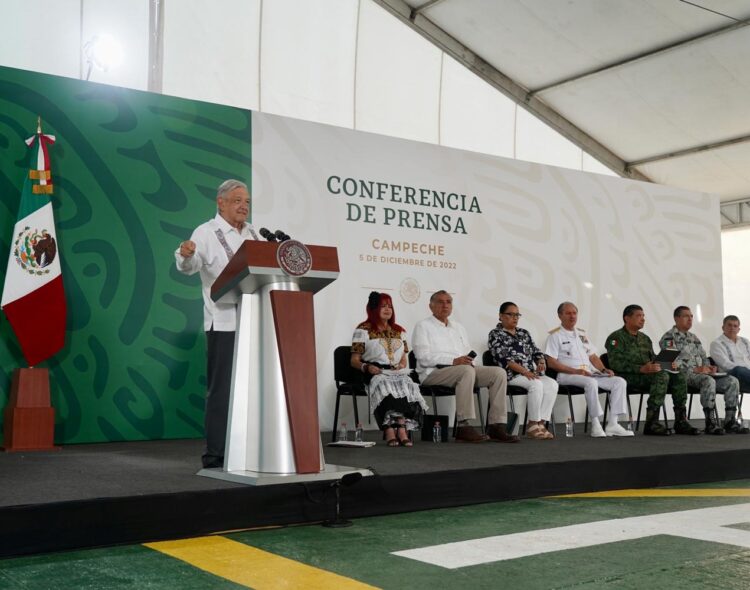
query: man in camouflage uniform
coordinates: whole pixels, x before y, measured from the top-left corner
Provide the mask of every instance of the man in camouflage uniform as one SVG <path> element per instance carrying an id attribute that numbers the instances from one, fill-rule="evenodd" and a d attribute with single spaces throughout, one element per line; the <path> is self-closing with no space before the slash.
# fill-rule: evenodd
<path id="1" fill-rule="evenodd" d="M 705 351 L 698 337 L 690 331 L 693 321 L 693 314 L 688 306 L 679 306 L 674 311 L 675 326 L 663 335 L 660 341 L 660 349 L 680 350 L 680 354 L 676 360 L 677 366 L 686 375 L 687 385 L 700 389 L 700 398 L 705 417 L 705 432 L 718 435 L 724 434 L 725 430 L 730 433 L 745 434 L 750 432 L 735 420 L 739 390 L 739 382 L 734 376 L 712 377 L 717 371 L 717 366 L 711 366 Z M 724 428 L 719 424 L 715 409 L 715 396 L 717 391 L 724 394 L 726 412 Z"/>
<path id="2" fill-rule="evenodd" d="M 608 336 L 606 343 L 610 368 L 627 381 L 629 385 L 649 393 L 644 431 L 645 435 L 667 435 L 671 433 L 659 420 L 659 412 L 664 402 L 664 398 L 667 393 L 672 394 L 675 414 L 674 431 L 679 434 L 700 434 L 699 430 L 690 425 L 686 417 L 686 406 L 687 388 L 685 375 L 681 373 L 671 373 L 662 371 L 660 364 L 654 361 L 655 357 L 652 342 L 649 337 L 640 331 L 645 324 L 645 315 L 641 306 L 635 305 L 628 305 L 623 312 L 624 327 Z"/>

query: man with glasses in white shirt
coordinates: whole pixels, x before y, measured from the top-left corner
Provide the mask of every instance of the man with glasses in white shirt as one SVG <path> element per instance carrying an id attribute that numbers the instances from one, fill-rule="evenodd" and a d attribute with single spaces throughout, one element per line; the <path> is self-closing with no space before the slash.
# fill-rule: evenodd
<path id="1" fill-rule="evenodd" d="M 474 356 L 469 355 L 471 349 L 467 333 L 461 324 L 449 319 L 453 308 L 453 298 L 446 290 L 439 290 L 431 296 L 429 305 L 432 315 L 416 324 L 412 340 L 413 350 L 418 363 L 416 368 L 423 386 L 440 385 L 455 388 L 457 421 L 456 442 L 480 443 L 487 441 L 514 443 L 520 439 L 507 432 L 507 379 L 505 371 L 498 367 L 474 366 Z M 476 417 L 473 396 L 474 386 L 488 387 L 490 404 L 487 435 L 482 434 L 468 423 Z"/>
<path id="2" fill-rule="evenodd" d="M 633 432 L 625 429 L 617 422 L 620 415 L 629 419 L 626 399 L 627 383 L 623 378 L 614 376 L 614 372 L 604 366 L 584 330 L 576 327 L 578 310 L 574 303 L 564 302 L 558 306 L 557 313 L 562 325 L 550 331 L 545 348 L 548 366 L 558 372 L 557 380 L 560 385 L 570 385 L 583 388 L 591 423 L 591 438 L 614 436 L 622 437 L 633 436 Z M 599 419 L 604 413 L 599 400 L 599 388 L 610 391 L 610 411 L 607 427 L 603 429 Z"/>
<path id="3" fill-rule="evenodd" d="M 231 178 L 220 185 L 217 192 L 217 212 L 214 218 L 196 228 L 189 239 L 181 243 L 175 254 L 177 270 L 187 275 L 200 274 L 204 307 L 204 328 L 207 339 L 207 391 L 205 411 L 205 426 L 206 448 L 201 461 L 204 468 L 219 468 L 223 466 L 236 325 L 236 304 L 213 301 L 210 296 L 211 286 L 244 241 L 248 239 L 258 239 L 254 229 L 246 221 L 250 211 L 250 197 L 246 184 Z"/>

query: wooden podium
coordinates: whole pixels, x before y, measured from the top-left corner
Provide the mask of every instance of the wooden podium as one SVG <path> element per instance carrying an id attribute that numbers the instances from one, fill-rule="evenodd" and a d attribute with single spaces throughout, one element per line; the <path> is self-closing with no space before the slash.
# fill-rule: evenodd
<path id="1" fill-rule="evenodd" d="M 347 473 L 357 471 L 370 476 L 370 471 L 325 464 L 319 430 L 313 294 L 337 279 L 339 271 L 336 247 L 307 246 L 295 241 L 281 243 L 246 240 L 211 287 L 211 296 L 214 301 L 237 303 L 237 324 L 224 465 L 223 469 L 203 469 L 197 474 L 226 480 L 257 485 L 324 479 L 338 479 Z M 286 258 L 297 264 L 287 264 Z"/>

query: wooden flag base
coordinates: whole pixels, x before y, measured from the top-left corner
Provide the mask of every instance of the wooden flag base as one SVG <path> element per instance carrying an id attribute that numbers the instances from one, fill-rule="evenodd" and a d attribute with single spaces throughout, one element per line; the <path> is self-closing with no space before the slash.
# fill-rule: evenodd
<path id="1" fill-rule="evenodd" d="M 13 374 L 9 401 L 4 413 L 4 441 L 2 449 L 7 452 L 34 451 L 48 451 L 61 450 L 54 445 L 54 410 L 50 404 L 49 370 L 36 368 L 34 369 L 16 369 Z"/>

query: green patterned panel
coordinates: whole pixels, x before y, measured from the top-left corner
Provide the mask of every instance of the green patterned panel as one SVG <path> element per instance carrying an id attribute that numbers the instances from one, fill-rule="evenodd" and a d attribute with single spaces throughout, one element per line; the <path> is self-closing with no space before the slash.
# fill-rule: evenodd
<path id="1" fill-rule="evenodd" d="M 205 389 L 205 343 L 198 276 L 186 277 L 175 271 L 173 253 L 179 242 L 189 236 L 193 228 L 215 215 L 215 188 L 228 177 L 251 181 L 251 111 L 0 67 L 0 286 L 4 280 L 8 252 L 29 154 L 23 140 L 35 132 L 37 115 L 42 116 L 44 132 L 57 136 L 50 153 L 55 192 L 53 200 L 68 308 L 66 348 L 44 364 L 50 368 L 53 405 L 56 410 L 56 443 L 195 437 L 202 436 Z M 6 405 L 13 368 L 25 366 L 16 340 L 4 315 L 0 319 L 0 409 Z"/>

